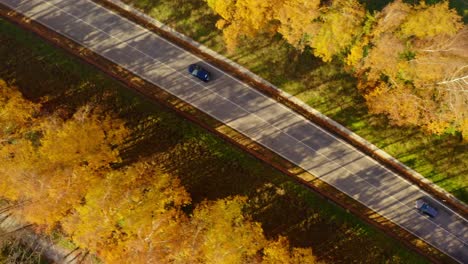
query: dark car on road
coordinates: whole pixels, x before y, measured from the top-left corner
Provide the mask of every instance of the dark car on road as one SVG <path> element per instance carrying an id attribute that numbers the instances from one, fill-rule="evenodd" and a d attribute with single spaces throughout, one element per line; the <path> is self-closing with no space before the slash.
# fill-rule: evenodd
<path id="1" fill-rule="evenodd" d="M 205 82 L 208 82 L 211 78 L 211 73 L 199 65 L 197 64 L 192 64 L 188 66 L 188 71 L 191 75 L 195 76 Z"/>
<path id="2" fill-rule="evenodd" d="M 438 210 L 423 199 L 418 199 L 417 201 L 416 199 L 415 207 L 422 213 L 427 215 L 432 218 L 436 217 L 438 213 Z"/>

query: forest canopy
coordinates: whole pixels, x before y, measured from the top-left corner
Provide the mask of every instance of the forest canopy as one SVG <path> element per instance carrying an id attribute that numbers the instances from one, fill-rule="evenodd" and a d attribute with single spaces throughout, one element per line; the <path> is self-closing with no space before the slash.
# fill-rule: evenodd
<path id="1" fill-rule="evenodd" d="M 14 215 L 45 232 L 63 232 L 78 246 L 96 255 L 106 263 L 311 263 L 316 263 L 311 248 L 293 248 L 286 238 L 266 239 L 262 227 L 243 211 L 247 197 L 234 196 L 212 201 L 205 201 L 195 206 L 190 214 L 182 209 L 191 204 L 191 198 L 176 176 L 163 172 L 156 161 L 148 157 L 124 166 L 116 166 L 122 162 L 118 149 L 132 133 L 123 120 L 111 113 L 93 105 L 81 106 L 69 119 L 43 111 L 40 103 L 34 103 L 24 98 L 17 89 L 0 80 L 0 165 L 0 198 L 18 206 L 14 207 Z"/>
<path id="2" fill-rule="evenodd" d="M 206 0 L 207 4 L 220 16 L 217 27 L 222 30 L 227 49 L 232 52 L 244 38 L 253 38 L 259 34 L 272 36 L 278 33 L 291 45 L 299 50 L 309 47 L 313 50 L 313 55 L 327 62 L 334 60 L 341 62 L 358 80 L 358 89 L 364 98 L 371 113 L 386 115 L 393 124 L 400 126 L 416 126 L 430 134 L 459 133 L 468 141 L 468 30 L 455 10 L 450 8 L 447 0 L 427 5 L 423 0 L 417 4 L 410 4 L 401 0 L 393 1 L 379 11 L 368 11 L 365 5 L 356 0 L 309 1 L 299 0 L 281 0 L 269 1 L 247 0 Z"/>

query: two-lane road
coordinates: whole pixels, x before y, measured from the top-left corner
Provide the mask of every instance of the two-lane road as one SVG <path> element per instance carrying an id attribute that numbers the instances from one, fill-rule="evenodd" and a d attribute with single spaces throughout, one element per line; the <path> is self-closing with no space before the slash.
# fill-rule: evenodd
<path id="1" fill-rule="evenodd" d="M 0 3 L 32 19 L 131 71 L 208 114 L 280 155 L 331 185 L 449 255 L 460 263 L 468 263 L 468 221 L 434 199 L 428 194 L 353 147 L 332 135 L 281 104 L 259 93 L 254 89 L 224 72 L 204 62 L 199 58 L 161 38 L 157 35 L 88 0 L 0 0 Z M 439 209 L 439 216 L 431 220 L 417 212 L 414 207 L 415 200 L 424 196 Z M 213 81 L 204 83 L 187 74 L 187 66 L 192 63 L 201 63 L 213 73 Z"/>

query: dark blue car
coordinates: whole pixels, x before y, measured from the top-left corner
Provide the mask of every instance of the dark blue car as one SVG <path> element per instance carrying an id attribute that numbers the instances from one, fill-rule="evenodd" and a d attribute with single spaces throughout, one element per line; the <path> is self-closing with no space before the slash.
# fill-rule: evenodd
<path id="1" fill-rule="evenodd" d="M 210 72 L 209 72 L 198 64 L 192 64 L 188 66 L 188 71 L 191 75 L 195 76 L 205 82 L 207 82 L 210 80 L 211 76 Z"/>
<path id="2" fill-rule="evenodd" d="M 432 218 L 436 217 L 438 213 L 438 210 L 432 206 L 426 201 L 422 199 L 417 199 L 416 202 L 415 207 L 422 213 L 427 215 Z"/>

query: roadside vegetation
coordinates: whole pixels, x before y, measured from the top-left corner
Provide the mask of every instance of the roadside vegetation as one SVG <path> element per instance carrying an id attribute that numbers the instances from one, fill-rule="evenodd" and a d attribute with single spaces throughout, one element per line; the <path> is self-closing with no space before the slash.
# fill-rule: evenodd
<path id="1" fill-rule="evenodd" d="M 10 233 L 0 230 L 0 263 L 5 264 L 21 263 L 22 264 L 44 264 L 48 263 L 41 255 L 41 249 L 33 250 L 25 246 L 21 243 L 20 236 L 21 230 L 14 233 Z"/>
<path id="2" fill-rule="evenodd" d="M 24 206 L 11 212 L 36 225 L 38 231 L 65 233 L 77 245 L 88 249 L 111 264 L 131 258 L 133 263 L 141 261 L 195 258 L 201 262 L 218 259 L 223 251 L 232 261 L 243 260 L 273 262 L 290 260 L 294 263 L 320 261 L 328 262 L 393 263 L 425 263 L 421 258 L 336 206 L 323 200 L 282 174 L 159 106 L 144 100 L 89 66 L 80 63 L 12 25 L 0 19 L 0 45 L 1 111 L 0 120 L 2 124 L 0 150 L 1 168 L 0 195 L 12 201 L 25 201 Z"/>
<path id="3" fill-rule="evenodd" d="M 328 7 L 321 6 L 319 1 L 271 1 L 258 6 L 256 1 L 177 0 L 171 1 L 124 0 L 159 20 L 237 62 L 345 126 L 420 173 L 464 202 L 468 202 L 468 146 L 466 133 L 468 116 L 468 101 L 466 87 L 460 78 L 466 78 L 467 51 L 466 47 L 467 29 L 453 7 L 458 8 L 459 14 L 465 12 L 460 1 L 419 4 L 396 1 L 363 1 L 368 5 L 355 1 L 335 1 Z M 441 23 L 432 23 L 435 18 Z M 385 19 L 390 16 L 396 20 Z"/>
<path id="4" fill-rule="evenodd" d="M 25 249 L 19 242 L 17 239 L 9 238 L 5 238 L 0 241 L 0 263 L 5 264 L 11 263 L 32 264 L 42 264 L 49 263 L 42 259 L 39 251 L 33 251 L 29 249 Z"/>

